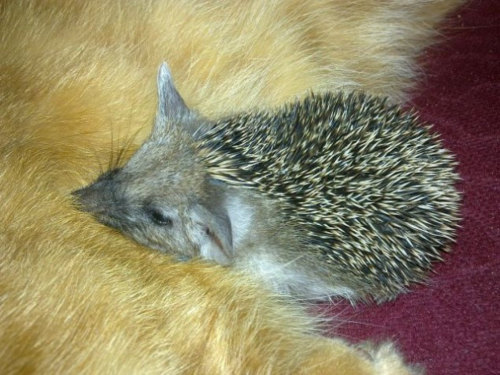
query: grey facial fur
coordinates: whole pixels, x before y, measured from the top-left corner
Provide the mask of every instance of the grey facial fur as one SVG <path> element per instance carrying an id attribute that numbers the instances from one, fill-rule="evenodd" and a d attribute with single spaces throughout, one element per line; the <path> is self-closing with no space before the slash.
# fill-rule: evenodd
<path id="1" fill-rule="evenodd" d="M 168 67 L 163 63 L 158 74 L 158 93 L 159 101 L 154 127 L 150 137 L 133 156 L 123 168 L 116 169 L 103 174 L 92 184 L 73 193 L 83 210 L 91 213 L 102 223 L 120 230 L 142 244 L 164 252 L 173 252 L 185 257 L 202 256 L 222 264 L 230 264 L 232 256 L 232 245 L 231 228 L 222 202 L 225 192 L 222 186 L 211 182 L 205 170 L 197 158 L 193 148 L 193 133 L 202 127 L 204 120 L 188 108 L 174 86 Z"/>

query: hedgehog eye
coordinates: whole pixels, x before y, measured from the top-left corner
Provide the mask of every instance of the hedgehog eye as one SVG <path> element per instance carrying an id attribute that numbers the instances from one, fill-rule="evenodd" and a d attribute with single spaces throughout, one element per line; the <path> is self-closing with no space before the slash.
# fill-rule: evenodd
<path id="1" fill-rule="evenodd" d="M 156 209 L 148 209 L 147 212 L 148 216 L 152 222 L 153 221 L 156 225 L 161 226 L 168 226 L 168 227 L 172 226 L 173 222 L 172 218 L 169 217 L 165 215 L 160 211 Z"/>

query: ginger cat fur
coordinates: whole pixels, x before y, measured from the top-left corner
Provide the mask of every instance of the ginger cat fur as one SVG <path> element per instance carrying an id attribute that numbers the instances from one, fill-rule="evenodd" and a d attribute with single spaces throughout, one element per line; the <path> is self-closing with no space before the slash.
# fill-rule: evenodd
<path id="1" fill-rule="evenodd" d="M 462 1 L 457 0 L 415 1 L 343 0 L 308 2 L 287 0 L 223 1 L 218 2 L 97 0 L 9 1 L 0 1 L 0 237 L 0 373 L 5 374 L 105 373 L 234 374 L 242 373 L 311 374 L 416 374 L 404 363 L 391 344 L 354 346 L 339 339 L 327 339 L 318 334 L 315 319 L 307 315 L 302 307 L 275 297 L 249 278 L 222 267 L 196 262 L 178 263 L 138 245 L 75 209 L 68 193 L 94 179 L 103 167 L 129 155 L 148 135 L 156 106 L 155 73 L 164 59 L 171 65 L 178 87 L 191 106 L 207 116 L 217 116 L 234 111 L 279 104 L 312 90 L 361 89 L 390 96 L 394 101 L 403 101 L 415 77 L 414 59 L 431 40 L 438 22 Z"/>

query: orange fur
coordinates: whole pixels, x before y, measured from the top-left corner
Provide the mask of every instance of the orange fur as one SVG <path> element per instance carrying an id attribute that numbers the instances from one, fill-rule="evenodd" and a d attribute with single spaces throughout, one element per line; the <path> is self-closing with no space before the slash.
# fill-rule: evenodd
<path id="1" fill-rule="evenodd" d="M 412 1 L 340 0 L 305 2 L 296 0 L 195 2 L 191 1 L 62 0 L 0 1 L 0 213 L 0 368 L 2 373 L 158 373 L 185 374 L 286 373 L 403 374 L 410 372 L 390 345 L 362 351 L 340 340 L 325 339 L 314 332 L 314 321 L 299 307 L 273 297 L 252 280 L 223 268 L 195 262 L 175 264 L 168 257 L 146 250 L 74 209 L 68 193 L 98 175 L 98 165 L 108 163 L 111 152 L 121 147 L 128 153 L 148 135 L 155 107 L 155 73 L 160 61 L 168 60 L 179 88 L 189 104 L 209 117 L 251 107 L 275 105 L 311 90 L 360 89 L 388 95 L 396 102 L 404 99 L 414 77 L 414 58 L 429 43 L 435 24 L 461 0 Z"/>

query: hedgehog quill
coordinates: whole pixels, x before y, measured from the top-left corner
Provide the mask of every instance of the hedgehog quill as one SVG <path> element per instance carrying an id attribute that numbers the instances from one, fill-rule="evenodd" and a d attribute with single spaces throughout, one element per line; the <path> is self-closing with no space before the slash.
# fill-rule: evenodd
<path id="1" fill-rule="evenodd" d="M 82 209 L 94 215 L 100 222 L 117 229 L 144 245 L 186 259 L 198 257 L 255 274 L 275 291 L 298 298 L 321 299 L 338 296 L 354 300 L 387 300 L 406 290 L 410 284 L 423 281 L 433 262 L 439 260 L 453 239 L 457 227 L 460 196 L 454 186 L 458 179 L 453 156 L 441 146 L 438 136 L 420 122 L 415 114 L 389 104 L 383 99 L 360 94 L 311 94 L 304 99 L 272 111 L 256 111 L 238 114 L 215 121 L 209 121 L 188 108 L 175 87 L 168 67 L 164 62 L 158 73 L 158 107 L 154 127 L 150 137 L 123 167 L 106 172 L 92 184 L 73 193 Z"/>

